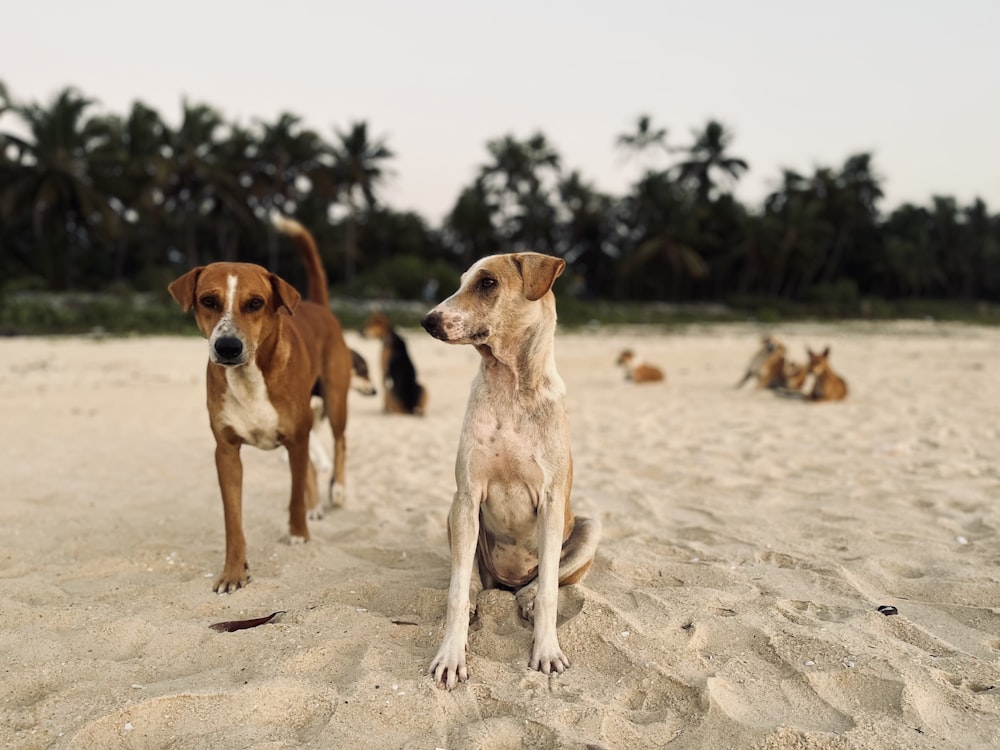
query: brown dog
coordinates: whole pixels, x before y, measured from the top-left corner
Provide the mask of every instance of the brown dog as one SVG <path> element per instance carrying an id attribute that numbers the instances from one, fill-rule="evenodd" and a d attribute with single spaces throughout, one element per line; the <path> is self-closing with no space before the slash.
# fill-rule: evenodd
<path id="1" fill-rule="evenodd" d="M 309 291 L 305 301 L 291 285 L 258 265 L 242 263 L 215 263 L 191 270 L 169 285 L 169 292 L 185 311 L 194 308 L 197 325 L 210 344 L 207 371 L 207 407 L 216 444 L 215 459 L 224 508 L 226 539 L 225 568 L 213 586 L 215 591 L 227 594 L 250 582 L 242 523 L 242 463 L 239 451 L 244 443 L 266 450 L 287 446 L 291 473 L 290 540 L 305 541 L 309 539 L 306 512 L 319 506 L 315 472 L 309 456 L 309 436 L 314 420 L 309 398 L 317 382 L 334 435 L 334 470 L 330 488 L 331 503 L 342 505 L 345 487 L 347 395 L 351 379 L 351 357 L 339 323 L 329 309 L 326 278 L 313 237 L 298 222 L 276 217 L 275 226 L 296 240 L 307 269 Z"/>
<path id="2" fill-rule="evenodd" d="M 457 489 L 448 518 L 451 569 L 444 640 L 429 669 L 437 683 L 450 690 L 467 678 L 466 655 L 470 615 L 480 589 L 500 587 L 514 591 L 523 616 L 534 620 L 532 649 L 529 666 L 546 674 L 563 671 L 570 665 L 559 644 L 556 631 L 558 587 L 579 582 L 592 564 L 600 534 L 598 521 L 574 516 L 571 511 L 572 459 L 564 400 L 565 386 L 554 365 L 556 307 L 551 285 L 565 268 L 565 260 L 536 253 L 518 253 L 486 257 L 474 263 L 462 277 L 460 288 L 426 315 L 421 324 L 432 336 L 450 344 L 472 344 L 481 356 L 481 366 L 471 388 L 456 461 Z"/>
<path id="3" fill-rule="evenodd" d="M 784 383 L 784 389 L 797 392 L 801 391 L 809 374 L 808 365 L 802 365 L 785 359 L 783 371 Z"/>
<path id="4" fill-rule="evenodd" d="M 624 369 L 626 379 L 636 383 L 659 382 L 665 379 L 663 371 L 658 367 L 638 359 L 632 349 L 625 349 L 620 354 L 615 363 Z"/>
<path id="5" fill-rule="evenodd" d="M 813 387 L 808 399 L 815 402 L 823 401 L 842 400 L 848 396 L 847 382 L 833 371 L 829 363 L 830 348 L 828 345 L 822 353 L 815 353 L 810 349 L 806 349 L 809 357 L 808 372 L 814 376 Z"/>
<path id="6" fill-rule="evenodd" d="M 425 389 L 417 380 L 415 368 L 409 356 L 405 341 L 395 330 L 389 318 L 383 313 L 376 311 L 370 317 L 362 329 L 362 335 L 366 338 L 380 340 L 382 344 L 381 364 L 383 377 L 384 409 L 386 413 L 424 415 L 428 396 Z"/>
<path id="7" fill-rule="evenodd" d="M 736 384 L 736 388 L 743 386 L 748 380 L 756 379 L 758 388 L 778 389 L 785 387 L 785 359 L 786 349 L 783 343 L 771 335 L 762 337 L 761 347 L 755 354 L 749 363 L 742 379 Z"/>

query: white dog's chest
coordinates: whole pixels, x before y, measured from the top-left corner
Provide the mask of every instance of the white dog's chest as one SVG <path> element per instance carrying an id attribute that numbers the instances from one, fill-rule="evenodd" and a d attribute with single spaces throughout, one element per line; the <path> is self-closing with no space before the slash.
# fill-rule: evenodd
<path id="1" fill-rule="evenodd" d="M 279 436 L 279 416 L 269 398 L 265 381 L 262 374 L 254 363 L 244 367 L 227 369 L 226 378 L 228 387 L 223 399 L 222 409 L 219 417 L 222 424 L 230 427 L 248 444 L 264 450 L 276 449 L 280 443 Z"/>

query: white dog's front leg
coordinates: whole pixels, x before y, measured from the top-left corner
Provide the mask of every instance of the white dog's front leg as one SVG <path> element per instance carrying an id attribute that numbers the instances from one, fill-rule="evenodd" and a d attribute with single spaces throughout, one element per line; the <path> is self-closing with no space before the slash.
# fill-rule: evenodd
<path id="1" fill-rule="evenodd" d="M 556 632 L 558 597 L 558 574 L 565 517 L 564 504 L 555 499 L 566 495 L 546 494 L 538 508 L 538 532 L 539 564 L 534 609 L 533 647 L 529 666 L 545 674 L 562 673 L 569 665 L 569 661 L 560 648 Z"/>
<path id="2" fill-rule="evenodd" d="M 444 639 L 429 668 L 429 672 L 434 675 L 435 683 L 450 690 L 468 678 L 466 662 L 469 623 L 471 610 L 470 595 L 470 584 L 479 532 L 479 504 L 469 496 L 456 496 L 449 515 L 451 568 Z"/>

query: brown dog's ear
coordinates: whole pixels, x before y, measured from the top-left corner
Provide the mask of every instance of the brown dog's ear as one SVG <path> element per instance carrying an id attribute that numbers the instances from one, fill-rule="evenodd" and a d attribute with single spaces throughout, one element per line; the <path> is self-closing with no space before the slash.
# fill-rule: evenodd
<path id="1" fill-rule="evenodd" d="M 523 279 L 525 297 L 530 301 L 538 300 L 550 290 L 554 282 L 561 274 L 565 268 L 566 263 L 563 259 L 538 253 L 529 252 L 513 254 L 514 261 Z"/>
<path id="2" fill-rule="evenodd" d="M 274 301 L 276 310 L 282 305 L 292 314 L 295 308 L 301 300 L 301 294 L 291 285 L 275 274 L 270 272 L 269 276 L 274 294 Z"/>
<path id="3" fill-rule="evenodd" d="M 199 266 L 184 274 L 168 285 L 167 289 L 170 294 L 181 307 L 184 312 L 189 311 L 193 306 L 195 302 L 194 296 L 198 278 L 203 270 L 204 266 Z"/>
<path id="4" fill-rule="evenodd" d="M 830 347 L 828 346 L 824 349 L 822 357 L 827 358 L 828 358 L 830 354 Z"/>

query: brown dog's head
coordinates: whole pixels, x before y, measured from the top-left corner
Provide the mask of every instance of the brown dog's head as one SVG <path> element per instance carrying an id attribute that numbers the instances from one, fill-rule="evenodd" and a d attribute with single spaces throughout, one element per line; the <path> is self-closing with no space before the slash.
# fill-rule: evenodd
<path id="1" fill-rule="evenodd" d="M 361 329 L 361 335 L 366 338 L 375 339 L 380 339 L 393 328 L 390 320 L 387 315 L 380 311 L 373 311 Z"/>
<path id="2" fill-rule="evenodd" d="M 632 349 L 624 349 L 617 358 L 616 365 L 628 368 L 635 359 L 635 355 Z"/>
<path id="3" fill-rule="evenodd" d="M 807 367 L 809 373 L 815 376 L 821 375 L 830 369 L 829 360 L 830 348 L 828 345 L 821 353 L 816 353 L 807 347 L 807 352 L 809 359 Z"/>
<path id="4" fill-rule="evenodd" d="M 194 308 L 196 321 L 200 331 L 209 341 L 210 359 L 213 363 L 226 366 L 244 365 L 251 361 L 260 342 L 268 338 L 276 325 L 276 317 L 282 306 L 291 313 L 302 298 L 292 286 L 276 275 L 257 265 L 242 263 L 214 263 L 188 271 L 169 285 L 167 290 L 186 312 Z"/>
<path id="5" fill-rule="evenodd" d="M 422 321 L 423 326 L 432 336 L 448 343 L 501 346 L 524 337 L 531 328 L 544 321 L 555 323 L 555 302 L 551 290 L 554 282 L 564 270 L 566 263 L 560 258 L 532 252 L 487 256 L 473 264 L 462 276 L 459 289 L 427 314 Z"/>

